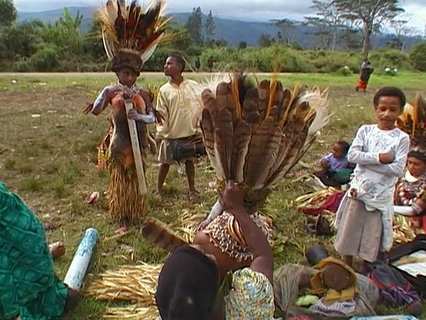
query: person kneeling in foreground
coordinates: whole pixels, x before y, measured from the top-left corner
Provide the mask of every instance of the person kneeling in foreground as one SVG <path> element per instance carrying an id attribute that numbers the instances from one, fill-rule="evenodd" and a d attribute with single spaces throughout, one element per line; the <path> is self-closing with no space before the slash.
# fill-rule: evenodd
<path id="1" fill-rule="evenodd" d="M 256 225 L 249 216 L 243 206 L 243 191 L 234 181 L 228 181 L 222 200 L 224 208 L 234 215 L 240 225 L 247 243 L 254 254 L 254 258 L 249 267 L 244 268 L 234 272 L 230 292 L 224 298 L 219 292 L 220 279 L 217 262 L 215 256 L 204 252 L 201 246 L 193 245 L 185 245 L 177 248 L 166 261 L 159 276 L 156 297 L 157 306 L 163 320 L 180 319 L 206 320 L 211 319 L 219 320 L 224 319 L 230 320 L 235 319 L 273 319 L 274 305 L 272 282 L 273 264 L 272 250 L 264 234 Z"/>
<path id="2" fill-rule="evenodd" d="M 55 275 L 52 256 L 47 244 L 44 229 L 40 221 L 19 197 L 8 190 L 4 184 L 0 182 L 0 319 L 43 320 L 57 319 L 76 302 L 78 296 L 76 292 L 69 288 Z"/>

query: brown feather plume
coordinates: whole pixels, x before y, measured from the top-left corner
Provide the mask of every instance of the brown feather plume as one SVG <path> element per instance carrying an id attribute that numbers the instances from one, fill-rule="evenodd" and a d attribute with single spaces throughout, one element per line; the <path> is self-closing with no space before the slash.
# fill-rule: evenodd
<path id="1" fill-rule="evenodd" d="M 244 166 L 249 146 L 250 140 L 252 133 L 252 128 L 247 122 L 242 119 L 238 119 L 234 127 L 234 138 L 231 163 L 231 179 L 233 179 L 238 183 L 244 183 Z"/>
<path id="2" fill-rule="evenodd" d="M 268 110 L 270 94 L 270 81 L 268 80 L 262 80 L 259 85 L 258 90 L 259 99 L 260 107 L 259 111 L 261 115 L 262 121 L 266 117 Z"/>
<path id="3" fill-rule="evenodd" d="M 222 180 L 224 179 L 224 173 L 220 170 L 216 160 L 215 153 L 215 143 L 214 132 L 215 128 L 213 122 L 213 114 L 217 118 L 217 113 L 216 100 L 213 94 L 210 90 L 207 89 L 202 92 L 202 100 L 205 108 L 202 113 L 201 130 L 202 130 L 204 139 L 203 139 L 207 154 L 214 169 L 218 177 Z"/>
<path id="4" fill-rule="evenodd" d="M 265 201 L 266 196 L 273 188 L 297 162 L 313 142 L 319 129 L 326 124 L 328 117 L 325 113 L 327 96 L 318 90 L 309 90 L 302 86 L 295 86 L 292 90 L 284 88 L 281 83 L 275 79 L 271 81 L 263 80 L 255 88 L 245 77 L 232 77 L 230 82 L 219 83 L 216 88 L 216 92 L 206 91 L 202 93 L 204 109 L 201 125 L 207 152 L 219 179 L 219 190 L 223 190 L 225 181 L 231 179 L 235 180 L 243 186 L 247 206 L 254 210 Z"/>
<path id="5" fill-rule="evenodd" d="M 159 220 L 154 218 L 147 218 L 144 222 L 141 229 L 141 233 L 148 241 L 169 252 L 171 252 L 179 246 L 186 244 L 186 241 L 173 232 L 169 227 Z"/>

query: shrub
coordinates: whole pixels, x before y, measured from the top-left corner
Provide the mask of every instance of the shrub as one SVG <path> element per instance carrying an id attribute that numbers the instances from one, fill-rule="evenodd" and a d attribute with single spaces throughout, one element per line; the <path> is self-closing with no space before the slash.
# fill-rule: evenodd
<path id="1" fill-rule="evenodd" d="M 424 41 L 416 44 L 412 49 L 409 55 L 409 58 L 411 63 L 414 68 L 420 71 L 426 71 L 426 41 Z"/>
<path id="2" fill-rule="evenodd" d="M 241 52 L 237 53 L 235 59 L 236 59 L 249 70 L 267 72 L 275 71 L 279 69 L 286 72 L 311 72 L 315 71 L 315 68 L 306 56 L 297 50 L 277 45 L 261 49 L 257 48 L 249 48 Z"/>
<path id="3" fill-rule="evenodd" d="M 370 56 L 370 60 L 372 63 L 374 68 L 381 69 L 387 68 L 387 67 L 391 68 L 404 69 L 412 69 L 407 54 L 397 50 L 391 49 L 383 49 L 373 52 Z"/>
<path id="4" fill-rule="evenodd" d="M 54 47 L 42 47 L 34 54 L 30 58 L 28 62 L 34 71 L 53 71 L 59 64 L 59 58 L 57 53 Z"/>
<path id="5" fill-rule="evenodd" d="M 305 51 L 304 54 L 315 67 L 316 71 L 321 72 L 327 73 L 332 72 L 337 72 L 341 67 L 348 66 L 350 70 L 357 71 L 358 73 L 361 58 L 356 55 L 347 52 L 331 51 L 320 50 L 318 51 Z"/>
<path id="6" fill-rule="evenodd" d="M 348 66 L 344 66 L 340 68 L 335 72 L 338 75 L 345 76 L 349 76 L 353 74 L 349 67 Z"/>
<path id="7" fill-rule="evenodd" d="M 14 63 L 12 68 L 14 71 L 21 72 L 29 72 L 33 71 L 31 67 L 26 60 L 21 60 Z"/>

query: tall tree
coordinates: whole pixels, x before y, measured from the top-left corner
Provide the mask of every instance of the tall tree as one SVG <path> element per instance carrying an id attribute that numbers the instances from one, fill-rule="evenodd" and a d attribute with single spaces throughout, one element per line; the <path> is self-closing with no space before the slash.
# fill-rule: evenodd
<path id="1" fill-rule="evenodd" d="M 193 8 L 193 12 L 192 13 L 189 17 L 187 21 L 186 26 L 190 35 L 194 42 L 198 45 L 202 45 L 203 40 L 202 33 L 202 12 L 200 7 L 196 7 L 198 8 Z"/>
<path id="2" fill-rule="evenodd" d="M 407 19 L 401 18 L 403 19 L 397 19 L 393 20 L 390 22 L 390 26 L 393 30 L 395 34 L 395 38 L 391 40 L 394 44 L 395 42 L 396 47 L 402 51 L 404 51 L 404 46 L 403 35 L 404 31 L 407 27 L 406 26 L 409 20 Z"/>
<path id="3" fill-rule="evenodd" d="M 426 20 L 423 20 L 424 24 L 423 36 L 423 40 L 426 40 Z"/>
<path id="4" fill-rule="evenodd" d="M 333 0 L 323 1 L 313 0 L 313 4 L 310 8 L 316 10 L 316 16 L 309 16 L 305 17 L 306 23 L 313 26 L 317 29 L 315 35 L 319 38 L 322 48 L 328 48 L 334 51 L 336 46 L 337 35 L 340 28 L 342 28 L 342 19 L 339 12 L 336 7 Z"/>
<path id="5" fill-rule="evenodd" d="M 239 46 L 238 44 L 238 49 L 242 50 L 247 48 L 248 45 L 247 44 L 245 41 L 240 41 Z"/>
<path id="6" fill-rule="evenodd" d="M 78 11 L 74 18 L 68 8 L 64 8 L 62 17 L 53 25 L 46 25 L 42 33 L 43 40 L 47 43 L 55 45 L 61 58 L 72 58 L 70 57 L 82 58 L 84 47 L 84 38 L 80 28 L 83 16 Z"/>
<path id="7" fill-rule="evenodd" d="M 417 32 L 416 28 L 411 28 L 407 26 L 408 22 L 412 19 L 411 18 L 410 16 L 404 14 L 401 18 L 400 16 L 399 19 L 395 19 L 390 22 L 390 27 L 394 30 L 395 34 L 395 41 L 398 45 L 398 49 L 402 50 L 400 51 L 405 51 L 406 43 L 408 38 L 414 36 Z"/>
<path id="8" fill-rule="evenodd" d="M 281 38 L 281 42 L 288 44 L 292 41 L 294 40 L 294 32 L 296 24 L 296 21 L 288 19 L 284 18 L 286 19 L 275 19 L 271 20 L 272 24 L 273 24 L 278 28 L 280 33 L 279 35 Z"/>
<path id="9" fill-rule="evenodd" d="M 257 42 L 260 47 L 267 47 L 271 46 L 273 41 L 272 40 L 270 35 L 268 34 L 262 33 Z"/>
<path id="10" fill-rule="evenodd" d="M 0 28 L 12 25 L 15 21 L 17 17 L 17 12 L 13 2 L 13 0 L 0 0 Z"/>
<path id="11" fill-rule="evenodd" d="M 358 21 L 362 23 L 363 41 L 363 52 L 364 58 L 368 58 L 368 54 L 370 49 L 370 43 L 371 35 L 376 31 L 380 31 L 384 23 L 391 20 L 404 11 L 403 9 L 398 6 L 399 0 L 333 0 L 334 4 L 341 14 L 342 18 L 349 20 Z"/>
<path id="12" fill-rule="evenodd" d="M 83 14 L 82 16 L 78 10 L 77 13 L 75 17 L 73 17 L 69 9 L 64 7 L 63 12 L 63 16 L 59 19 L 58 23 L 63 26 L 67 29 L 71 31 L 77 31 L 79 30 L 83 20 Z"/>
<path id="13" fill-rule="evenodd" d="M 214 20 L 211 9 L 206 19 L 204 27 L 205 31 L 205 34 L 207 37 L 209 39 L 214 36 L 215 32 L 215 24 Z"/>
<path id="14" fill-rule="evenodd" d="M 23 58 L 28 58 L 37 51 L 37 47 L 42 41 L 41 36 L 41 32 L 44 26 L 42 22 L 38 20 L 33 20 L 14 24 L 13 26 L 4 29 L 4 31 L 0 35 L 0 43 L 2 43 L 2 50 L 0 50 L 0 59 L 11 60 Z"/>

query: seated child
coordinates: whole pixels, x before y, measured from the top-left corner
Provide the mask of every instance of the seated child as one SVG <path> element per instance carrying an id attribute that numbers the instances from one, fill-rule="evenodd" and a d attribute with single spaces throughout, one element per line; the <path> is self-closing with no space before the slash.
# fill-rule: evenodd
<path id="1" fill-rule="evenodd" d="M 321 169 L 314 173 L 321 179 L 321 180 L 325 185 L 329 186 L 338 187 L 349 182 L 349 177 L 352 172 L 346 156 L 348 152 L 350 146 L 348 142 L 341 140 L 334 144 L 332 152 L 325 156 L 321 158 L 320 163 Z"/>
<path id="2" fill-rule="evenodd" d="M 425 148 L 420 146 L 408 152 L 407 163 L 407 170 L 403 178 L 401 178 L 396 187 L 394 198 L 394 209 L 396 214 L 410 216 L 409 223 L 415 233 L 426 233 L 425 218 L 420 216 L 426 214 L 425 202 L 422 200 L 426 192 L 426 155 Z M 395 217 L 395 224 L 404 224 L 405 220 L 403 217 Z"/>

